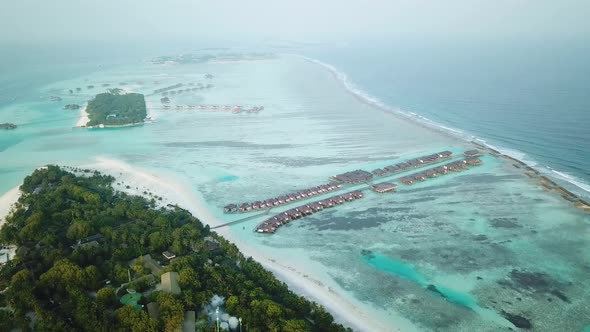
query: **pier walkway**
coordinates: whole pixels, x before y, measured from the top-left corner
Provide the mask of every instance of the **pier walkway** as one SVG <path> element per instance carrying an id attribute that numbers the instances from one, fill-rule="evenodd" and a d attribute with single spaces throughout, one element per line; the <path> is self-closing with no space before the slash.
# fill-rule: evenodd
<path id="1" fill-rule="evenodd" d="M 272 207 L 268 209 L 264 210 L 264 212 L 258 213 L 257 214 L 242 218 L 229 222 L 211 227 L 209 228 L 211 229 L 215 229 L 228 226 L 239 223 L 243 222 L 269 214 Z"/>

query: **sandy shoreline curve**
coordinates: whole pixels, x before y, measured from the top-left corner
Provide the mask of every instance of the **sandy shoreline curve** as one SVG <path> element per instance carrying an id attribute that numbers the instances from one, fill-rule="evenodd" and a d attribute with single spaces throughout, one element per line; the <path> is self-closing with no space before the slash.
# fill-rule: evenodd
<path id="1" fill-rule="evenodd" d="M 400 324 L 394 327 L 382 321 L 352 303 L 332 288 L 308 276 L 305 272 L 299 271 L 295 268 L 278 262 L 240 240 L 231 234 L 227 228 L 219 228 L 216 232 L 235 244 L 246 257 L 252 257 L 275 275 L 280 280 L 286 283 L 292 290 L 301 295 L 324 306 L 334 317 L 336 321 L 359 331 L 409 331 L 417 328 L 400 316 Z M 165 206 L 169 204 L 175 204 L 187 210 L 202 222 L 211 226 L 222 224 L 223 222 L 213 215 L 208 209 L 201 197 L 178 181 L 170 178 L 161 176 L 152 172 L 134 167 L 122 161 L 104 157 L 96 157 L 96 163 L 80 166 L 80 168 L 89 168 L 116 177 L 113 185 L 115 189 L 129 194 L 145 196 L 144 192 L 149 192 L 162 198 L 162 202 L 156 199 L 158 206 Z M 154 197 L 148 195 L 147 199 Z"/>
<path id="2" fill-rule="evenodd" d="M 12 206 L 16 203 L 21 195 L 19 187 L 21 186 L 16 186 L 5 193 L 4 195 L 0 196 L 0 229 L 5 222 L 5 219 L 11 210 Z"/>
<path id="3" fill-rule="evenodd" d="M 88 104 L 86 102 L 80 109 L 80 115 L 78 120 L 76 123 L 75 127 L 86 127 L 86 126 L 89 121 L 89 116 L 86 110 Z"/>

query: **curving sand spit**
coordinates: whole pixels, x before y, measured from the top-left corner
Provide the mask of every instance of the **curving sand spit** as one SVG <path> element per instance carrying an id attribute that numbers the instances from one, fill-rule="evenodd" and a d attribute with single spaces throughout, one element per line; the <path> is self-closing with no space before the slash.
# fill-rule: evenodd
<path id="1" fill-rule="evenodd" d="M 80 109 L 80 116 L 75 126 L 78 127 L 86 127 L 86 126 L 89 121 L 89 117 L 87 111 L 86 113 L 86 108 L 88 104 L 86 102 Z"/>
<path id="2" fill-rule="evenodd" d="M 215 231 L 237 245 L 244 255 L 252 257 L 269 270 L 273 272 L 278 279 L 288 284 L 291 289 L 304 296 L 323 305 L 335 318 L 339 322 L 359 331 L 408 331 L 417 328 L 400 316 L 395 328 L 370 314 L 367 310 L 356 305 L 344 296 L 340 294 L 338 290 L 310 277 L 305 271 L 300 271 L 284 262 L 280 263 L 231 235 L 227 228 L 220 228 Z M 80 167 L 95 169 L 103 173 L 113 175 L 116 179 L 113 186 L 118 190 L 132 194 L 145 196 L 144 191 L 163 197 L 162 201 L 156 200 L 160 206 L 175 204 L 189 211 L 204 223 L 213 226 L 224 223 L 212 214 L 208 210 L 202 199 L 194 192 L 185 186 L 181 182 L 169 177 L 163 177 L 148 171 L 136 168 L 124 162 L 104 157 L 98 157 L 96 163 Z"/>

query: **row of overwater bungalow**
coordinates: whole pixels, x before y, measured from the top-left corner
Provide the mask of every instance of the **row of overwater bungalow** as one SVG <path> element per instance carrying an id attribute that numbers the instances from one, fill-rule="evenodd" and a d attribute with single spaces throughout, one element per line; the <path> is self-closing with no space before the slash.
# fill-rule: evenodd
<path id="1" fill-rule="evenodd" d="M 163 96 L 179 94 L 185 92 L 193 92 L 201 90 L 210 89 L 214 86 L 211 84 L 204 85 L 200 84 L 197 85 L 199 86 L 192 87 L 188 87 L 185 89 L 180 89 L 168 91 L 161 92 L 162 97 Z"/>
<path id="2" fill-rule="evenodd" d="M 325 184 L 315 187 L 282 195 L 275 198 L 271 198 L 261 201 L 257 201 L 249 203 L 235 204 L 229 204 L 223 208 L 225 213 L 246 212 L 264 209 L 279 206 L 304 199 L 335 190 L 341 188 L 341 184 L 328 183 L 330 184 Z"/>
<path id="3" fill-rule="evenodd" d="M 354 184 L 363 183 L 370 181 L 376 176 L 380 177 L 390 175 L 390 173 L 394 173 L 405 170 L 419 167 L 437 162 L 441 159 L 448 158 L 452 155 L 452 151 L 444 151 L 412 159 L 392 165 L 387 166 L 382 169 L 376 169 L 370 172 L 362 170 L 357 170 L 336 175 L 331 179 L 341 182 Z"/>
<path id="4" fill-rule="evenodd" d="M 264 110 L 264 106 L 255 106 L 250 108 L 246 108 L 241 105 L 197 105 L 199 106 L 191 105 L 175 105 L 174 108 L 178 110 L 191 110 L 198 109 L 196 110 L 219 111 L 230 111 L 233 113 L 257 113 Z M 169 105 L 165 105 L 171 100 L 167 97 L 165 97 L 160 100 L 165 104 L 162 108 L 167 109 L 173 108 Z"/>
<path id="5" fill-rule="evenodd" d="M 466 169 L 470 166 L 476 166 L 481 164 L 482 162 L 479 158 L 473 157 L 471 158 L 467 158 L 463 160 L 453 162 L 437 167 L 426 170 L 422 172 L 415 173 L 399 179 L 400 182 L 409 185 L 414 183 L 417 181 L 424 181 L 428 178 L 432 178 L 452 172 L 456 172 L 461 171 Z"/>
<path id="6" fill-rule="evenodd" d="M 280 227 L 298 218 L 309 215 L 322 210 L 325 208 L 329 208 L 364 197 L 363 191 L 353 191 L 314 202 L 295 208 L 285 211 L 266 220 L 259 224 L 256 228 L 256 232 L 263 233 L 273 233 Z"/>

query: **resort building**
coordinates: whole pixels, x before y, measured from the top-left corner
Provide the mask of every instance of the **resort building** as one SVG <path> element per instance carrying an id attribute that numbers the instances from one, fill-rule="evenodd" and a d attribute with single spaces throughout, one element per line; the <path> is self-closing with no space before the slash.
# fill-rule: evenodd
<path id="1" fill-rule="evenodd" d="M 180 294 L 181 290 L 178 284 L 178 280 L 179 276 L 178 272 L 168 272 L 161 275 L 161 290 L 165 292 L 170 293 L 177 295 Z"/>
<path id="2" fill-rule="evenodd" d="M 373 175 L 370 173 L 366 171 L 362 170 L 357 170 L 349 172 L 348 172 L 336 175 L 334 178 L 335 179 L 342 182 L 351 183 L 358 183 L 367 182 L 373 179 Z"/>
<path id="3" fill-rule="evenodd" d="M 172 259 L 176 258 L 176 255 L 173 253 L 169 251 L 164 251 L 162 254 L 164 258 L 168 261 L 172 260 Z"/>
<path id="4" fill-rule="evenodd" d="M 390 191 L 394 191 L 397 189 L 397 185 L 393 183 L 387 182 L 381 182 L 383 183 L 376 184 L 372 186 L 372 189 L 376 192 L 380 193 L 384 193 Z"/>
<path id="5" fill-rule="evenodd" d="M 99 241 L 101 241 L 103 237 L 103 235 L 99 233 L 77 241 L 77 243 L 71 246 L 72 249 L 85 248 L 96 247 L 100 245 Z"/>

